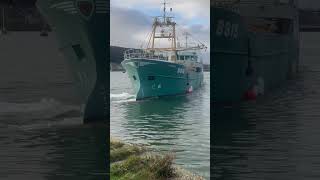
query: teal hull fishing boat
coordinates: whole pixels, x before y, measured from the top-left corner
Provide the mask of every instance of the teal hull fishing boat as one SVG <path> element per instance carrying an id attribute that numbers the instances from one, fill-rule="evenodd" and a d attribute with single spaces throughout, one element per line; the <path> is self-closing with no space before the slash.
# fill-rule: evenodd
<path id="1" fill-rule="evenodd" d="M 213 85 L 213 92 L 212 97 L 214 102 L 238 102 L 244 100 L 252 100 L 269 92 L 273 89 L 279 86 L 287 79 L 293 76 L 298 71 L 299 53 L 299 21 L 298 17 L 297 1 L 293 1 L 274 3 L 268 3 L 262 0 L 242 1 L 235 1 L 217 0 L 211 7 L 211 38 L 212 50 L 211 54 Z"/>
<path id="2" fill-rule="evenodd" d="M 106 25 L 107 19 L 107 0 L 102 0 L 38 0 L 36 5 L 42 14 L 50 25 L 57 36 L 60 45 L 60 49 L 68 63 L 70 68 L 70 71 L 74 78 L 74 83 L 79 97 L 85 106 L 84 113 L 84 121 L 106 121 L 109 116 L 109 109 L 108 93 L 109 74 L 108 70 L 109 66 L 107 59 L 107 34 L 108 30 Z"/>
<path id="3" fill-rule="evenodd" d="M 124 61 L 121 63 L 127 73 L 132 84 L 136 99 L 139 100 L 148 98 L 165 96 L 176 95 L 189 93 L 199 88 L 203 83 L 203 66 L 199 56 L 198 50 L 206 49 L 205 45 L 201 43 L 194 46 L 188 46 L 188 33 L 185 32 L 186 40 L 185 47 L 180 47 L 179 41 L 177 43 L 176 23 L 172 21 L 173 17 L 166 16 L 166 3 L 164 3 L 163 16 L 157 17 L 154 20 L 152 31 L 146 49 L 129 49 L 124 54 Z M 155 39 L 167 39 L 171 44 L 169 48 L 155 47 Z"/>
<path id="4" fill-rule="evenodd" d="M 122 63 L 123 66 L 128 74 L 136 95 L 136 100 L 152 97 L 156 97 L 172 95 L 184 94 L 192 91 L 200 87 L 203 83 L 203 79 L 202 64 L 195 62 L 194 61 L 194 65 L 188 67 L 188 66 L 183 63 L 178 63 L 167 61 L 169 60 L 154 59 L 147 57 L 144 58 L 141 56 L 138 58 L 129 57 L 133 54 L 127 54 L 128 55 Z M 194 55 L 190 55 L 191 58 Z"/>

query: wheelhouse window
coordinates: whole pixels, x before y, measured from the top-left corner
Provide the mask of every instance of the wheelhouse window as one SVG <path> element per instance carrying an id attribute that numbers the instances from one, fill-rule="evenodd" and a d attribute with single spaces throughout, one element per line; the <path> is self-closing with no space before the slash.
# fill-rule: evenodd
<path id="1" fill-rule="evenodd" d="M 193 61 L 197 61 L 198 57 L 194 55 L 179 55 L 178 59 L 180 60 Z"/>

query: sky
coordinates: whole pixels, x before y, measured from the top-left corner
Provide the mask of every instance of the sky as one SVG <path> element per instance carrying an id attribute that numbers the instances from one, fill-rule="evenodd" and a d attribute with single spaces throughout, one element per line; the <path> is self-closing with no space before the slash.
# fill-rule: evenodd
<path id="1" fill-rule="evenodd" d="M 148 34 L 151 30 L 152 20 L 153 16 L 161 15 L 162 11 L 162 4 L 163 0 L 111 0 L 111 40 L 110 45 L 132 48 L 139 48 L 143 42 L 147 39 Z M 210 48 L 209 36 L 210 38 L 210 0 L 167 0 L 168 4 L 167 10 L 173 7 L 173 13 L 179 26 L 184 30 L 189 32 L 197 39 L 204 43 Z M 320 8 L 320 0 L 299 0 L 299 4 L 301 8 Z"/>
<path id="2" fill-rule="evenodd" d="M 110 26 L 110 45 L 131 48 L 140 48 L 142 44 L 147 38 L 152 29 L 152 17 L 162 15 L 162 7 L 163 0 L 111 0 L 110 19 L 111 19 Z M 167 9 L 168 13 L 170 13 L 170 7 L 173 13 L 169 14 L 175 16 L 175 21 L 178 25 L 177 31 L 186 31 L 190 33 L 194 39 L 198 40 L 205 44 L 210 50 L 210 0 L 165 0 L 168 2 Z"/>
<path id="3" fill-rule="evenodd" d="M 110 45 L 131 48 L 140 48 L 143 43 L 147 40 L 148 35 L 151 31 L 153 16 L 157 16 L 162 14 L 162 6 L 163 0 L 110 0 L 111 8 L 110 13 L 111 17 L 110 41 Z M 208 48 L 207 52 L 205 52 L 204 59 L 209 59 L 210 39 L 210 0 L 165 0 L 169 3 L 166 10 L 173 9 L 173 15 L 179 27 L 179 29 L 191 33 L 194 38 L 205 44 Z M 299 0 L 299 6 L 302 8 L 320 8 L 320 0 Z"/>

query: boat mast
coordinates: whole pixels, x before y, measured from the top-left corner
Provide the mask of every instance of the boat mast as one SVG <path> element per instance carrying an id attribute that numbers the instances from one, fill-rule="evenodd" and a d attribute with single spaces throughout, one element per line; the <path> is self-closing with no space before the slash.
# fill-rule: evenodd
<path id="1" fill-rule="evenodd" d="M 166 1 L 164 0 L 163 5 L 163 18 L 165 22 L 166 12 Z"/>
<path id="2" fill-rule="evenodd" d="M 174 44 L 173 49 L 174 53 L 176 54 L 176 36 L 175 25 L 176 25 L 174 22 L 173 27 L 173 38 L 174 36 L 173 41 L 174 41 L 173 46 Z"/>
<path id="3" fill-rule="evenodd" d="M 177 53 L 178 51 L 191 50 L 206 49 L 207 48 L 204 44 L 199 41 L 200 45 L 199 43 L 197 46 L 192 47 L 188 47 L 188 39 L 191 34 L 187 32 L 185 33 L 186 37 L 186 47 L 177 49 L 176 25 L 176 24 L 173 20 L 172 21 L 173 17 L 167 16 L 166 9 L 167 2 L 164 0 L 163 5 L 163 14 L 164 15 L 155 17 L 153 22 L 151 35 L 150 35 L 146 50 L 153 52 L 157 51 L 155 50 L 162 51 L 169 51 L 173 52 L 171 56 L 171 60 L 175 61 L 177 58 Z M 155 39 L 167 39 L 171 41 L 171 47 L 165 48 L 156 48 L 155 45 Z M 160 33 L 157 33 L 157 28 L 160 27 Z M 166 33 L 165 28 L 169 29 Z M 172 8 L 170 8 L 170 11 L 172 11 Z"/>
<path id="4" fill-rule="evenodd" d="M 185 38 L 186 44 L 186 48 L 188 48 L 188 34 L 189 36 L 188 32 L 185 32 Z"/>
<path id="5" fill-rule="evenodd" d="M 164 0 L 163 5 L 163 15 L 161 16 L 155 17 L 152 28 L 152 35 L 150 39 L 148 44 L 149 44 L 151 40 L 151 48 L 147 47 L 147 50 L 156 51 L 154 50 L 173 51 L 174 53 L 173 60 L 177 59 L 176 58 L 176 23 L 172 21 L 172 17 L 167 16 L 166 9 L 167 2 Z M 171 47 L 167 48 L 155 48 L 155 39 L 167 39 L 171 40 Z M 165 28 L 173 29 L 168 32 L 166 32 L 164 31 L 164 27 Z M 161 29 L 160 34 L 156 33 L 159 26 Z"/>
<path id="6" fill-rule="evenodd" d="M 157 21 L 156 23 L 157 20 L 155 18 L 155 21 L 153 25 L 152 36 L 152 49 L 154 49 L 154 43 L 155 39 L 154 36 L 155 38 L 156 25 Z"/>

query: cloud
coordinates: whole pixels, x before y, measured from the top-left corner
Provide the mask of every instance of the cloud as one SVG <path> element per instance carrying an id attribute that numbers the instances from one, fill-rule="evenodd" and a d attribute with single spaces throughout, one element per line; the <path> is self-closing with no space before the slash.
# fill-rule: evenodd
<path id="1" fill-rule="evenodd" d="M 150 28 L 150 24 L 152 24 L 152 19 L 151 19 L 146 15 L 138 11 L 131 9 L 111 8 L 110 27 L 110 44 L 113 45 L 126 47 L 133 48 L 138 48 L 141 44 L 147 37 L 148 32 L 149 34 Z"/>
<path id="2" fill-rule="evenodd" d="M 111 16 L 110 27 L 111 25 L 110 34 L 110 45 L 132 48 L 140 48 L 142 44 L 146 44 L 147 42 L 148 36 L 151 32 L 152 20 L 153 22 L 152 16 L 160 15 L 161 11 L 161 0 L 123 0 L 121 1 L 111 0 L 111 8 L 110 12 Z M 193 40 L 198 40 L 208 46 L 208 51 L 210 46 L 210 8 L 210 0 L 200 0 L 196 1 L 192 0 L 169 0 L 168 11 L 170 7 L 172 7 L 178 24 L 177 31 L 185 31 L 186 31 L 192 34 Z M 183 34 L 180 32 L 180 36 Z"/>
<path id="3" fill-rule="evenodd" d="M 151 31 L 152 17 L 160 14 L 160 1 L 156 0 L 124 0 L 120 1 L 112 0 L 111 3 L 111 45 L 120 45 L 125 46 L 136 47 L 140 45 L 143 40 L 147 38 L 148 33 Z M 175 15 L 180 17 L 176 20 L 181 29 L 189 32 L 194 35 L 200 40 L 205 42 L 209 47 L 210 27 L 210 23 L 209 25 L 210 17 L 209 0 L 200 0 L 196 1 L 192 0 L 175 0 L 173 4 L 171 1 L 172 6 L 175 10 Z M 152 14 L 145 13 L 150 12 L 151 10 Z M 140 42 L 131 42 L 135 40 Z M 155 8 L 159 8 L 156 11 Z"/>
<path id="4" fill-rule="evenodd" d="M 193 19 L 200 19 L 208 22 L 206 23 L 209 23 L 210 19 L 210 1 L 208 0 L 177 0 L 173 1 L 175 2 L 172 6 L 174 11 L 176 12 L 188 20 Z"/>
<path id="5" fill-rule="evenodd" d="M 210 0 L 167 0 L 168 4 L 167 7 L 169 8 L 173 8 L 173 11 L 178 14 L 183 18 L 191 19 L 194 18 L 205 18 L 209 20 L 210 16 Z M 148 9 L 150 9 L 157 10 L 159 14 L 162 7 L 163 0 L 120 0 L 122 1 L 116 0 L 111 0 L 111 7 L 117 7 L 127 9 L 136 9 L 142 11 Z"/>

